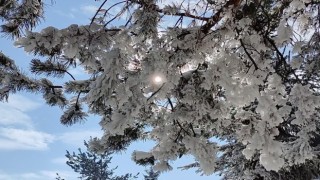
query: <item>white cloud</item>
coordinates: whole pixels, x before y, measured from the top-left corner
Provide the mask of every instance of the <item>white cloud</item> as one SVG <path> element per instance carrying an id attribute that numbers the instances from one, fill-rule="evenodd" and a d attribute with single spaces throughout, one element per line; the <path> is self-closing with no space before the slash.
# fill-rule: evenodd
<path id="1" fill-rule="evenodd" d="M 75 17 L 74 13 L 73 12 L 75 11 L 68 12 L 64 12 L 60 10 L 54 10 L 55 13 L 63 17 L 68 17 L 66 18 L 74 19 Z"/>
<path id="2" fill-rule="evenodd" d="M 0 171 L 0 180 L 11 180 L 12 179 L 9 174 L 3 173 L 5 172 Z"/>
<path id="3" fill-rule="evenodd" d="M 48 144 L 52 143 L 55 139 L 53 135 L 38 131 L 32 130 L 27 130 L 12 128 L 0 128 L 0 150 L 15 150 L 19 149 L 20 150 L 44 150 L 48 149 Z"/>
<path id="4" fill-rule="evenodd" d="M 27 113 L 40 107 L 41 103 L 37 101 L 32 100 L 22 95 L 15 94 L 10 96 L 7 103 L 0 103 L 0 125 L 2 126 L 0 129 L 0 150 L 43 150 L 48 149 L 48 145 L 54 141 L 54 136 L 50 134 L 43 132 L 35 130 L 31 118 Z"/>
<path id="5" fill-rule="evenodd" d="M 28 128 L 32 128 L 32 123 L 31 119 L 27 114 L 28 111 L 34 110 L 38 108 L 41 104 L 38 102 L 17 94 L 14 94 L 10 96 L 9 95 L 9 99 L 7 103 L 0 103 L 0 125 L 6 125 L 4 126 L 13 125 L 21 125 Z"/>
<path id="6" fill-rule="evenodd" d="M 71 171 L 67 171 L 51 170 L 42 170 L 44 171 L 34 172 L 30 172 L 18 174 L 9 173 L 2 171 L 0 171 L 0 180 L 18 180 L 16 179 L 23 180 L 40 180 L 55 179 L 57 176 L 56 172 L 60 174 L 58 175 L 62 178 L 69 179 L 77 179 L 78 175 L 75 173 Z"/>
<path id="7" fill-rule="evenodd" d="M 66 164 L 66 161 L 69 160 L 65 157 L 58 157 L 51 160 L 51 162 L 55 164 Z"/>
<path id="8" fill-rule="evenodd" d="M 92 137 L 101 137 L 103 133 L 102 132 L 101 130 L 84 130 L 82 131 L 78 130 L 80 131 L 67 132 L 62 134 L 58 139 L 62 141 L 63 143 L 75 146 L 76 147 L 84 146 L 83 145 L 84 140 L 86 140 L 86 141 L 90 139 L 90 135 Z"/>
<path id="9" fill-rule="evenodd" d="M 48 170 L 44 170 L 46 171 L 41 171 L 39 174 L 44 177 L 48 177 L 45 179 L 55 179 L 57 177 L 56 173 L 59 173 L 59 175 L 61 178 L 68 179 L 76 179 L 79 175 L 71 171 L 62 171 L 56 170 L 58 171 Z M 42 180 L 44 179 L 43 177 Z"/>
<path id="10" fill-rule="evenodd" d="M 42 177 L 38 174 L 34 173 L 25 173 L 20 175 L 21 179 L 38 179 Z"/>
<path id="11" fill-rule="evenodd" d="M 36 109 L 42 105 L 40 103 L 25 97 L 21 95 L 15 94 L 11 95 L 10 94 L 9 99 L 7 105 L 10 107 L 17 109 L 23 112 L 31 111 L 32 110 Z"/>
<path id="12" fill-rule="evenodd" d="M 0 125 L 6 125 L 4 126 L 13 125 L 21 125 L 25 127 L 32 128 L 32 122 L 30 117 L 25 113 L 16 109 L 12 108 L 11 109 L 8 105 L 0 104 Z"/>
<path id="13" fill-rule="evenodd" d="M 88 15 L 94 15 L 98 9 L 98 7 L 93 5 L 84 5 L 86 6 L 82 6 L 80 9 L 82 12 Z"/>
<path id="14" fill-rule="evenodd" d="M 59 135 L 54 135 L 43 132 L 36 129 L 33 125 L 31 118 L 28 114 L 31 110 L 35 110 L 42 104 L 29 98 L 19 95 L 14 95 L 9 98 L 9 103 L 0 103 L 0 125 L 3 125 L 0 128 L 0 150 L 46 150 L 50 147 L 48 146 L 55 141 L 59 141 L 68 145 L 79 147 L 83 146 L 83 141 L 88 140 L 92 137 L 101 137 L 102 135 L 101 130 L 79 130 L 71 132 L 67 132 Z"/>

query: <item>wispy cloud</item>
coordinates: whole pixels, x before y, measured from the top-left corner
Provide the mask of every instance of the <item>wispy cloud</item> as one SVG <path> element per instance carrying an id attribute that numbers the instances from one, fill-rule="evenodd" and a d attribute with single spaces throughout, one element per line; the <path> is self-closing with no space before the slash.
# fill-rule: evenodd
<path id="1" fill-rule="evenodd" d="M 83 146 L 83 141 L 88 140 L 92 137 L 102 137 L 102 131 L 98 129 L 96 130 L 84 130 L 70 131 L 60 134 L 50 134 L 39 130 L 34 127 L 31 117 L 27 114 L 31 111 L 36 110 L 41 106 L 41 102 L 34 101 L 24 96 L 18 95 L 14 95 L 9 98 L 8 103 L 0 103 L 0 150 L 45 150 L 49 149 L 49 145 L 57 142 L 61 142 L 67 145 L 70 145 L 75 147 L 79 147 Z"/>
<path id="2" fill-rule="evenodd" d="M 3 173 L 5 172 L 0 171 L 0 180 L 11 180 L 12 179 L 9 174 Z"/>
<path id="3" fill-rule="evenodd" d="M 0 149 L 5 150 L 18 150 L 16 149 L 23 150 L 44 150 L 48 149 L 48 144 L 52 143 L 54 140 L 54 136 L 50 134 L 33 130 L 27 130 L 12 128 L 0 128 Z"/>
<path id="4" fill-rule="evenodd" d="M 30 128 L 32 128 L 32 122 L 30 117 L 25 113 L 16 109 L 10 107 L 6 105 L 0 104 L 0 125 L 8 126 L 13 125 L 17 126 L 18 125 Z"/>
<path id="5" fill-rule="evenodd" d="M 84 5 L 80 7 L 80 10 L 84 13 L 88 15 L 94 15 L 98 9 L 98 7 L 93 5 Z"/>
<path id="6" fill-rule="evenodd" d="M 34 173 L 24 173 L 20 175 L 16 175 L 19 176 L 22 178 L 20 179 L 38 179 L 42 177 L 42 175 Z"/>
<path id="7" fill-rule="evenodd" d="M 21 125 L 30 128 L 32 127 L 32 123 L 31 119 L 26 112 L 34 110 L 40 107 L 41 103 L 35 101 L 20 95 L 15 94 L 10 96 L 8 102 L 6 103 L 0 103 L 0 125 L 6 125 L 4 126 L 13 125 Z"/>
<path id="8" fill-rule="evenodd" d="M 41 103 L 30 99 L 24 96 L 15 94 L 9 97 L 8 103 L 0 103 L 0 125 L 2 126 L 0 129 L 0 150 L 43 150 L 48 149 L 48 145 L 54 141 L 54 136 L 50 134 L 36 130 L 34 126 L 30 116 L 28 114 L 30 111 L 35 110 L 41 106 Z"/>
<path id="9" fill-rule="evenodd" d="M 92 137 L 101 137 L 103 133 L 102 132 L 101 130 L 81 130 L 78 131 L 68 132 L 64 133 L 60 136 L 57 138 L 61 141 L 66 144 L 71 145 L 77 147 L 83 146 L 84 139 L 85 140 L 89 140 L 91 136 Z"/>
<path id="10" fill-rule="evenodd" d="M 51 160 L 51 162 L 55 164 L 66 164 L 66 161 L 69 160 L 65 157 L 58 157 Z"/>
<path id="11" fill-rule="evenodd" d="M 69 18 L 70 19 L 74 19 L 76 17 L 73 11 L 64 12 L 60 10 L 55 10 L 54 12 L 60 16 Z"/>
<path id="12" fill-rule="evenodd" d="M 10 107 L 17 109 L 23 112 L 31 111 L 32 110 L 36 109 L 41 106 L 41 103 L 35 101 L 25 97 L 21 95 L 15 94 L 14 94 L 9 97 L 9 102 L 5 104 L 7 104 Z"/>
<path id="13" fill-rule="evenodd" d="M 71 171 L 67 171 L 51 170 L 42 170 L 44 171 L 34 172 L 29 172 L 17 174 L 4 172 L 5 171 L 0 171 L 0 180 L 15 180 L 19 179 L 24 180 L 39 180 L 50 179 L 54 179 L 57 177 L 56 173 L 59 173 L 60 177 L 67 179 L 75 179 L 79 176 L 77 174 Z"/>
<path id="14" fill-rule="evenodd" d="M 50 170 L 46 170 L 44 171 L 40 171 L 42 172 L 38 173 L 44 177 L 49 177 L 46 179 L 55 179 L 57 177 L 56 173 L 59 173 L 59 176 L 65 179 L 76 179 L 79 175 L 71 171 L 62 171 L 56 170 L 58 171 Z M 45 178 L 41 179 L 43 180 Z"/>

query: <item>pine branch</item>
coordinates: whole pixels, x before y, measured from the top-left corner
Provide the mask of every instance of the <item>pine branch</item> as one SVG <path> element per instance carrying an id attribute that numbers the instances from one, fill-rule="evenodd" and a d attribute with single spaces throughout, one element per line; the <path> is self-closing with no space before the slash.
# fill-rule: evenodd
<path id="1" fill-rule="evenodd" d="M 6 69 L 12 70 L 15 71 L 17 70 L 17 68 L 14 62 L 15 61 L 11 59 L 1 52 L 0 53 L 0 68 L 3 67 Z"/>
<path id="2" fill-rule="evenodd" d="M 90 90 L 90 86 L 89 88 L 91 81 L 92 80 L 80 80 L 76 81 L 70 81 L 65 83 L 64 88 L 65 92 L 68 93 L 88 93 Z"/>
<path id="3" fill-rule="evenodd" d="M 44 74 L 47 76 L 59 77 L 63 77 L 65 74 L 66 73 L 74 80 L 75 80 L 74 76 L 66 70 L 69 68 L 64 64 L 57 62 L 53 62 L 49 60 L 42 62 L 38 59 L 33 59 L 30 64 L 31 68 L 31 72 L 37 74 Z"/>
<path id="4" fill-rule="evenodd" d="M 20 37 L 23 31 L 25 30 L 29 30 L 35 27 L 39 21 L 43 18 L 43 2 L 39 1 L 33 1 L 35 2 L 31 3 L 28 1 L 22 1 L 16 2 L 12 1 L 8 1 L 7 4 L 3 4 L 3 6 L 0 6 L 2 10 L 0 13 L 0 17 L 2 17 L 4 25 L 1 25 L 1 32 L 9 36 L 11 36 L 11 38 Z"/>
<path id="5" fill-rule="evenodd" d="M 59 106 L 62 108 L 67 105 L 68 102 L 64 95 L 63 96 L 62 86 L 56 86 L 52 84 L 52 82 L 47 79 L 41 79 L 40 82 L 41 90 L 43 94 L 43 97 L 49 105 L 54 106 L 58 105 Z"/>
<path id="6" fill-rule="evenodd" d="M 74 104 L 69 106 L 62 116 L 61 117 L 60 122 L 64 125 L 65 125 L 69 126 L 77 123 L 82 122 L 85 120 L 88 115 L 82 111 L 82 107 L 77 103 Z"/>

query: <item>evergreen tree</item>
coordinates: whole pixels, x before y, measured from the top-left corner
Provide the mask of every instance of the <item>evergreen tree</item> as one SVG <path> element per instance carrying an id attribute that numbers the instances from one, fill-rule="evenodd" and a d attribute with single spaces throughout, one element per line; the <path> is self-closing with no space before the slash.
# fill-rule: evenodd
<path id="1" fill-rule="evenodd" d="M 66 180 L 64 179 L 57 173 L 56 174 L 56 178 L 54 179 L 59 180 Z"/>
<path id="2" fill-rule="evenodd" d="M 158 178 L 160 175 L 160 173 L 159 172 L 155 172 L 151 167 L 149 170 L 146 170 L 147 174 L 145 175 L 144 176 L 144 180 L 158 180 Z"/>
<path id="3" fill-rule="evenodd" d="M 75 172 L 80 174 L 80 179 L 89 180 L 126 180 L 131 179 L 132 175 L 128 173 L 124 175 L 120 176 L 114 176 L 114 170 L 117 168 L 110 169 L 109 165 L 111 162 L 112 157 L 111 156 L 112 153 L 107 151 L 98 154 L 90 150 L 88 145 L 85 141 L 84 144 L 87 148 L 87 152 L 83 152 L 79 147 L 77 155 L 75 152 L 71 153 L 67 152 L 66 157 L 68 158 L 67 165 L 71 167 Z"/>
<path id="4" fill-rule="evenodd" d="M 151 164 L 156 171 L 164 171 L 172 169 L 170 162 L 190 153 L 197 161 L 182 168 L 197 168 L 204 174 L 208 175 L 219 171 L 225 179 L 313 179 L 320 175 L 319 163 L 320 133 L 319 115 L 320 103 L 319 89 L 320 25 L 320 3 L 316 0 L 286 0 L 282 1 L 268 0 L 169 0 L 124 0 L 111 5 L 104 0 L 88 25 L 71 25 L 63 29 L 48 27 L 39 32 L 28 32 L 14 43 L 28 52 L 46 57 L 46 61 L 35 59 L 31 61 L 31 73 L 59 78 L 67 75 L 71 80 L 60 85 L 55 85 L 47 78 L 38 79 L 30 78 L 19 71 L 12 59 L 0 53 L 0 97 L 3 101 L 12 93 L 22 90 L 41 93 L 48 104 L 61 107 L 64 112 L 60 120 L 62 124 L 69 125 L 85 120 L 87 112 L 101 116 L 100 124 L 104 132 L 103 137 L 93 139 L 90 143 L 90 149 L 99 152 L 124 150 L 131 142 L 143 139 L 154 140 L 156 144 L 154 148 L 148 152 L 135 152 L 133 158 L 138 164 Z M 19 20 L 19 11 L 14 10 L 20 2 L 31 2 L 25 5 L 35 5 L 31 14 L 38 18 L 41 14 L 37 11 L 41 6 L 40 1 L 29 1 L 9 1 L 8 7 L 3 5 L 5 1 L 0 1 L 0 15 L 6 21 L 14 17 Z M 91 77 L 85 80 L 78 80 L 68 72 L 69 68 L 81 65 Z M 19 21 L 12 27 L 28 28 L 29 21 Z M 17 28 L 2 28 L 4 32 L 12 32 L 14 37 L 18 37 Z M 223 141 L 227 144 L 220 145 L 212 141 L 213 137 Z M 117 14 L 109 13 L 115 8 L 120 8 Z M 87 105 L 90 111 L 84 112 L 82 106 Z M 74 95 L 69 101 L 64 94 Z"/>

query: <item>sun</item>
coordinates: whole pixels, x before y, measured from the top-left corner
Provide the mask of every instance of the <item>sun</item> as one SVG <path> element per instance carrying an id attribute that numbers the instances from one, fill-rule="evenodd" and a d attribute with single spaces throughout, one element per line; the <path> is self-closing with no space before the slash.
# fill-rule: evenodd
<path id="1" fill-rule="evenodd" d="M 153 80 L 155 82 L 153 83 L 159 84 L 163 82 L 163 78 L 159 76 L 155 76 Z"/>
<path id="2" fill-rule="evenodd" d="M 164 74 L 160 72 L 155 72 L 151 74 L 150 75 L 148 78 L 148 82 L 149 82 L 151 86 L 157 87 L 163 85 L 167 80 Z"/>

